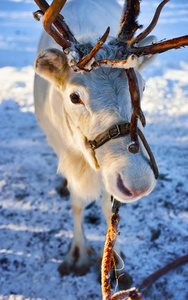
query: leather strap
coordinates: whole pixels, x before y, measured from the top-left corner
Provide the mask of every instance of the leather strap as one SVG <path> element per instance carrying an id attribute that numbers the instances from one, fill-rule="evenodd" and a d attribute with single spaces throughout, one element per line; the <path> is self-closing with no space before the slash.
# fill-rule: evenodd
<path id="1" fill-rule="evenodd" d="M 93 140 L 88 141 L 89 144 L 92 149 L 94 150 L 98 148 L 104 144 L 112 139 L 130 134 L 130 123 L 124 123 L 122 124 L 116 124 L 111 127 L 107 130 L 100 134 Z M 156 180 L 158 177 L 158 170 L 156 162 L 152 152 L 147 141 L 142 132 L 139 128 L 137 128 L 138 132 L 138 134 L 150 158 L 151 166 L 152 167 Z"/>
<path id="2" fill-rule="evenodd" d="M 125 123 L 123 124 L 116 124 L 109 129 L 100 134 L 92 141 L 88 141 L 88 142 L 93 149 L 94 150 L 98 148 L 107 142 L 112 139 L 114 139 L 120 136 L 124 136 L 130 133 L 130 123 Z"/>

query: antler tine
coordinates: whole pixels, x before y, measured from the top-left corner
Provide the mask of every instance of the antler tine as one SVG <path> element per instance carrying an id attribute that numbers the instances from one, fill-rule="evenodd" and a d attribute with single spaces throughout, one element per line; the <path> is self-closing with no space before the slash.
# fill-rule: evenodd
<path id="1" fill-rule="evenodd" d="M 44 0 L 34 0 L 37 5 L 44 14 L 49 7 L 48 3 Z"/>
<path id="2" fill-rule="evenodd" d="M 126 42 L 127 40 L 131 40 L 135 32 L 138 28 L 141 28 L 141 26 L 139 26 L 136 20 L 140 12 L 140 1 L 138 0 L 126 0 L 124 6 L 122 16 L 120 22 L 119 29 L 117 37 L 117 39 Z"/>
<path id="3" fill-rule="evenodd" d="M 154 16 L 153 19 L 148 27 L 141 33 L 136 37 L 134 38 L 129 42 L 132 47 L 134 43 L 135 44 L 141 41 L 142 40 L 153 30 L 157 23 L 162 9 L 166 3 L 167 3 L 171 0 L 164 0 L 164 1 L 160 3 L 160 4 L 157 8 Z"/>
<path id="4" fill-rule="evenodd" d="M 165 0 L 161 2 L 156 11 L 152 21 L 148 27 L 140 34 L 136 37 L 130 41 L 128 42 L 129 46 L 129 52 L 133 54 L 139 57 L 139 56 L 152 54 L 152 55 L 160 53 L 165 52 L 172 49 L 177 49 L 181 47 L 188 46 L 188 37 L 187 35 L 162 42 L 146 46 L 140 47 L 134 47 L 134 45 L 142 40 L 153 30 L 156 25 L 160 15 L 161 11 L 165 4 L 169 2 L 171 0 Z"/>
<path id="5" fill-rule="evenodd" d="M 96 44 L 86 57 L 85 57 L 76 64 L 76 68 L 77 66 L 80 70 L 81 69 L 88 71 L 91 71 L 91 68 L 90 70 L 88 69 L 84 69 L 84 67 L 88 64 L 101 48 L 102 46 L 105 42 L 108 36 L 110 31 L 110 27 L 109 26 L 104 34 Z"/>
<path id="6" fill-rule="evenodd" d="M 187 35 L 180 37 L 165 41 L 160 43 L 154 44 L 147 46 L 140 47 L 136 48 L 131 48 L 130 52 L 138 56 L 153 54 L 157 54 L 160 53 L 165 52 L 172 49 L 177 49 L 181 47 L 188 46 L 188 35 Z"/>
<path id="7" fill-rule="evenodd" d="M 66 0 L 54 0 L 51 5 L 47 10 L 44 15 L 43 22 L 43 26 L 46 32 L 53 37 L 53 38 L 58 44 L 64 48 L 67 48 L 71 46 L 70 42 L 69 42 L 63 37 L 62 39 L 62 37 L 59 33 L 52 25 L 62 8 L 66 2 Z"/>
<path id="8" fill-rule="evenodd" d="M 35 2 L 39 7 L 43 13 L 44 14 L 43 25 L 44 28 L 47 33 L 52 36 L 53 39 L 61 46 L 65 49 L 71 46 L 71 42 L 78 44 L 77 40 L 75 38 L 67 25 L 63 20 L 63 18 L 59 13 L 62 8 L 66 2 L 66 0 L 54 0 L 50 7 L 47 2 L 44 0 L 34 0 Z M 53 26 L 52 28 L 52 23 L 55 23 L 54 24 L 58 30 L 58 32 Z"/>

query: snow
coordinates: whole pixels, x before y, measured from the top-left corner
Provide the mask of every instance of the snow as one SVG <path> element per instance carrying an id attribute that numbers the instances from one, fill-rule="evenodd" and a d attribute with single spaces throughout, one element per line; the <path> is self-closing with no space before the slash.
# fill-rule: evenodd
<path id="1" fill-rule="evenodd" d="M 101 299 L 101 288 L 98 279 L 100 264 L 93 264 L 88 274 L 82 277 L 69 276 L 61 277 L 57 269 L 65 254 L 72 237 L 73 224 L 70 203 L 68 198 L 63 199 L 57 194 L 55 189 L 61 181 L 61 177 L 56 174 L 57 159 L 51 148 L 47 144 L 44 134 L 39 128 L 34 115 L 33 98 L 33 64 L 42 24 L 33 20 L 32 13 L 37 8 L 33 0 L 0 0 L 0 7 L 0 197 L 0 300 L 46 299 L 53 300 L 81 300 Z M 133 278 L 133 286 L 138 286 L 148 275 L 181 256 L 187 254 L 188 214 L 187 204 L 188 190 L 188 47 L 159 55 L 155 62 L 143 72 L 147 84 L 141 109 L 145 112 L 147 123 L 145 134 L 154 153 L 159 168 L 160 176 L 155 190 L 148 196 L 135 203 L 123 205 L 120 210 L 121 217 L 119 242 L 126 257 L 125 262 L 126 270 Z M 188 299 L 188 290 L 187 286 L 188 270 L 187 265 L 183 265 L 171 271 L 160 279 L 148 290 L 145 300 Z M 173 0 L 165 6 L 158 24 L 154 31 L 159 40 L 187 34 L 188 22 L 188 5 L 186 0 Z M 87 237 L 98 255 L 105 242 L 105 224 L 99 202 L 85 210 L 85 228 Z M 140 23 L 148 26 L 158 2 L 142 0 Z"/>

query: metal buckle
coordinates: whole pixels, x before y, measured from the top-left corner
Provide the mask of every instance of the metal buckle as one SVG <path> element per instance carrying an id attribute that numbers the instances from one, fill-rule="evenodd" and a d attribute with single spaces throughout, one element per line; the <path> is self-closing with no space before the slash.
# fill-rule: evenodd
<path id="1" fill-rule="evenodd" d="M 115 124 L 108 132 L 109 139 L 113 139 L 118 137 L 121 133 L 120 129 L 118 124 Z M 111 129 L 114 133 L 114 129 L 115 130 L 118 132 L 114 135 L 111 135 L 110 132 Z"/>

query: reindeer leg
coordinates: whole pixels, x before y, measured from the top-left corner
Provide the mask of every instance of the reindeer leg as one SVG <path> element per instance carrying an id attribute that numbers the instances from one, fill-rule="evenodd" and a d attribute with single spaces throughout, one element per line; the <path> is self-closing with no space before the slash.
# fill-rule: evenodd
<path id="1" fill-rule="evenodd" d="M 125 256 L 122 251 L 121 252 L 120 246 L 116 240 L 116 243 L 114 247 L 114 260 L 112 263 L 112 268 L 114 271 L 113 277 L 119 277 L 118 282 L 120 288 L 121 286 L 121 289 L 129 289 L 132 283 L 132 279 L 130 275 L 126 273 L 125 268 L 123 268 L 123 263 L 120 257 L 124 260 Z M 112 213 L 111 200 L 110 202 L 111 196 L 106 192 L 104 192 L 103 195 L 101 202 L 103 212 L 106 220 L 106 225 L 108 230 L 110 224 L 110 220 Z M 101 259 L 102 261 L 103 250 L 101 253 Z M 122 271 L 117 271 L 120 270 Z M 118 276 L 121 275 L 120 277 Z"/>
<path id="2" fill-rule="evenodd" d="M 74 219 L 74 234 L 72 242 L 71 242 L 69 250 L 65 258 L 65 261 L 60 265 L 59 269 L 58 269 L 62 276 L 63 275 L 67 275 L 72 271 L 76 274 L 74 275 L 82 276 L 86 274 L 89 270 L 90 264 L 91 264 L 91 260 L 90 256 L 95 253 L 94 252 L 94 251 L 87 240 L 84 234 L 82 221 L 83 217 L 83 211 L 86 203 L 81 199 L 77 196 L 71 194 L 71 203 Z"/>

